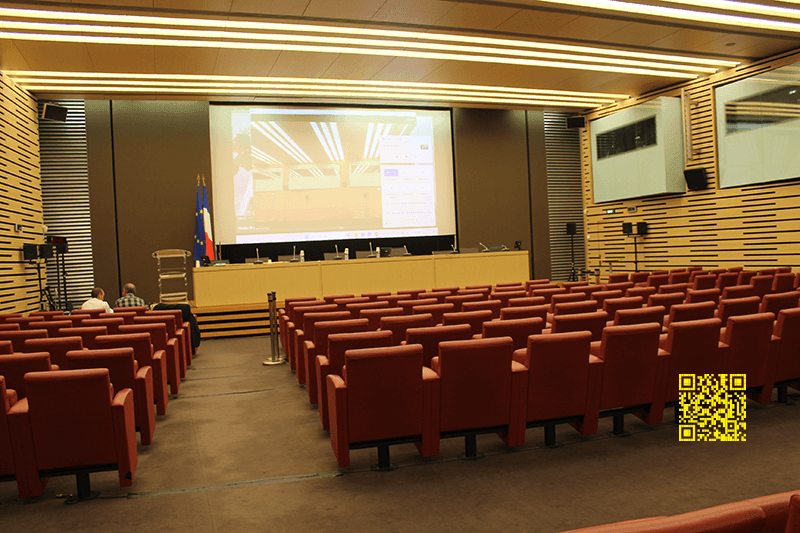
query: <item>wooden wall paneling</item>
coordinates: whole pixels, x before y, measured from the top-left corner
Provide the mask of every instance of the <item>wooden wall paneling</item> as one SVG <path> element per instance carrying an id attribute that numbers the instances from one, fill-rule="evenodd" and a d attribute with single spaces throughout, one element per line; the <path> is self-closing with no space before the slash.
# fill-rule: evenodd
<path id="1" fill-rule="evenodd" d="M 39 309 L 39 280 L 35 264 L 22 260 L 22 248 L 25 243 L 39 244 L 43 242 L 42 221 L 42 204 L 36 102 L 32 95 L 22 89 L 4 74 L 0 73 L 0 312 L 29 312 Z M 46 269 L 42 267 L 43 278 Z"/>
<path id="2" fill-rule="evenodd" d="M 800 267 L 800 247 L 796 220 L 800 219 L 800 178 L 750 186 L 719 189 L 718 181 L 716 128 L 714 106 L 714 91 L 715 87 L 800 61 L 800 53 L 795 52 L 780 55 L 761 62 L 742 66 L 640 98 L 627 100 L 599 110 L 587 116 L 590 121 L 659 96 L 678 96 L 683 87 L 691 98 L 692 161 L 686 167 L 704 167 L 710 182 L 707 190 L 597 204 L 593 202 L 592 185 L 590 124 L 581 137 L 584 215 L 587 232 L 587 267 L 601 269 L 601 279 L 607 279 L 611 260 L 614 272 L 632 272 L 634 268 L 634 252 L 633 239 L 622 234 L 622 222 L 648 222 L 648 235 L 638 239 L 639 270 L 676 268 L 697 265 L 710 268 L 736 266 L 754 269 L 781 266 Z M 630 214 L 627 208 L 637 208 Z"/>

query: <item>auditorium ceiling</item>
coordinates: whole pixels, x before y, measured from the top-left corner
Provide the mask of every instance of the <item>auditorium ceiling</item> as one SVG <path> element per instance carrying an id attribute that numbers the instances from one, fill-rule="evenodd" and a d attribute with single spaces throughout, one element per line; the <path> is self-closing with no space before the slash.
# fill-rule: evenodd
<path id="1" fill-rule="evenodd" d="M 42 99 L 73 98 L 104 99 L 163 99 L 253 102 L 288 102 L 556 109 L 578 112 L 701 77 L 741 64 L 800 48 L 800 11 L 797 0 L 752 3 L 726 0 L 652 0 L 634 3 L 625 0 L 467 1 L 424 0 L 100 0 L 93 2 L 0 2 L 0 70 Z"/>

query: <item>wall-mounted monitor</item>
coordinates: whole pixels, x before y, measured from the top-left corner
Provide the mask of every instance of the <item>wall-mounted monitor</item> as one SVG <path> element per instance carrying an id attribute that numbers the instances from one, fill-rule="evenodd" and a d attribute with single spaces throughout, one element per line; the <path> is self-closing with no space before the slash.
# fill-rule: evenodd
<path id="1" fill-rule="evenodd" d="M 592 166 L 594 201 L 598 203 L 668 193 L 680 193 L 685 191 L 683 172 L 684 166 L 682 131 L 681 103 L 679 98 L 661 97 L 591 122 Z"/>

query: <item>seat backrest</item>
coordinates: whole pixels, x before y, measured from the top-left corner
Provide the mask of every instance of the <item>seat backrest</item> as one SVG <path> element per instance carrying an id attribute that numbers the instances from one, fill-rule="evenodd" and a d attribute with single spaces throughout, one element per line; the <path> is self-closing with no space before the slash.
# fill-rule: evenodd
<path id="1" fill-rule="evenodd" d="M 432 364 L 441 377 L 440 426 L 442 432 L 509 424 L 510 411 L 513 343 L 508 337 L 441 342 L 439 346 L 438 365 L 434 361 Z"/>
<path id="2" fill-rule="evenodd" d="M 603 331 L 601 344 L 597 356 L 604 361 L 603 370 L 603 380 L 600 405 L 600 410 L 652 403 L 656 390 L 656 372 L 661 326 L 654 323 L 623 326 L 609 326 Z"/>
<path id="3" fill-rule="evenodd" d="M 508 307 L 524 307 L 540 305 L 545 304 L 545 298 L 540 296 L 538 297 L 532 297 L 528 297 L 514 298 L 509 299 L 508 303 Z"/>
<path id="4" fill-rule="evenodd" d="M 501 309 L 500 319 L 504 320 L 524 318 L 531 318 L 538 317 L 546 321 L 547 314 L 549 307 L 546 303 L 541 305 L 535 305 L 516 307 L 508 307 Z"/>
<path id="5" fill-rule="evenodd" d="M 727 299 L 721 299 L 715 316 L 724 322 L 722 324 L 726 324 L 729 317 L 752 314 L 758 313 L 760 305 L 760 299 L 756 296 L 753 296 L 745 298 Z"/>
<path id="6" fill-rule="evenodd" d="M 622 290 L 617 289 L 613 290 L 608 290 L 596 291 L 591 294 L 591 299 L 598 302 L 598 308 L 602 309 L 604 301 L 607 299 L 616 298 L 621 298 L 624 294 Z"/>
<path id="7" fill-rule="evenodd" d="M 16 353 L 8 355 L 0 355 L 0 375 L 5 376 L 7 388 L 16 390 L 19 399 L 26 398 L 26 392 L 24 378 L 25 374 L 31 372 L 51 371 L 51 361 L 48 353 L 44 352 L 34 352 L 32 353 Z"/>
<path id="8" fill-rule="evenodd" d="M 538 289 L 534 287 L 530 292 L 530 295 L 535 297 L 540 296 L 544 297 L 547 304 L 551 303 L 551 299 L 554 294 L 566 294 L 568 289 L 560 288 Z"/>
<path id="9" fill-rule="evenodd" d="M 7 318 L 6 323 L 14 323 L 18 324 L 21 330 L 25 330 L 32 329 L 32 323 L 39 322 L 44 322 L 44 316 L 23 316 L 21 317 L 13 317 Z"/>
<path id="10" fill-rule="evenodd" d="M 174 317 L 165 315 L 160 316 L 146 315 L 141 316 L 136 316 L 134 319 L 134 324 L 164 324 L 166 328 L 168 338 L 175 338 L 177 335 L 177 331 L 175 325 Z"/>
<path id="11" fill-rule="evenodd" d="M 682 272 L 671 272 L 669 277 L 668 284 L 677 284 L 688 283 L 691 276 L 691 272 L 686 271 Z"/>
<path id="12" fill-rule="evenodd" d="M 727 367 L 723 369 L 721 373 L 737 374 L 747 374 L 746 383 L 747 388 L 764 385 L 767 374 L 767 364 L 770 359 L 768 355 L 771 348 L 771 342 L 775 315 L 771 313 L 755 313 L 750 315 L 729 316 L 724 332 L 722 342 L 728 345 Z"/>
<path id="13" fill-rule="evenodd" d="M 599 306 L 597 301 L 593 300 L 587 300 L 583 301 L 558 303 L 554 307 L 553 316 L 561 316 L 569 314 L 587 313 L 596 312 Z"/>
<path id="14" fill-rule="evenodd" d="M 574 287 L 585 286 L 589 285 L 589 281 L 568 281 L 562 283 L 562 287 L 566 289 L 570 292 L 572 292 L 572 288 Z"/>
<path id="15" fill-rule="evenodd" d="M 9 354 L 13 353 L 13 345 L 11 341 L 9 340 L 0 340 L 0 354 Z"/>
<path id="16" fill-rule="evenodd" d="M 677 322 L 691 321 L 714 318 L 716 307 L 715 302 L 707 301 L 706 302 L 679 304 L 674 305 L 670 308 L 669 319 L 670 324 Z"/>
<path id="17" fill-rule="evenodd" d="M 356 296 L 353 294 L 339 294 L 337 295 L 323 295 L 323 300 L 327 303 L 335 303 L 335 300 L 340 299 L 349 298 L 353 298 Z"/>
<path id="18" fill-rule="evenodd" d="M 381 318 L 381 330 L 388 330 L 392 331 L 392 344 L 396 346 L 400 344 L 405 338 L 407 329 L 413 327 L 421 327 L 434 326 L 432 314 L 426 313 L 425 314 L 413 315 L 390 316 Z"/>
<path id="19" fill-rule="evenodd" d="M 630 274 L 629 281 L 636 283 L 646 282 L 650 275 L 650 272 L 635 272 Z"/>
<path id="20" fill-rule="evenodd" d="M 559 283 L 548 282 L 547 283 L 543 283 L 528 285 L 526 287 L 526 291 L 530 297 L 532 294 L 533 290 L 560 288 Z"/>
<path id="21" fill-rule="evenodd" d="M 391 305 L 389 301 L 382 300 L 379 301 L 355 302 L 346 304 L 345 309 L 347 311 L 351 314 L 351 318 L 358 318 L 361 311 L 369 309 L 386 309 L 398 306 Z"/>
<path id="22" fill-rule="evenodd" d="M 504 306 L 501 300 L 487 300 L 486 301 L 472 302 L 466 302 L 462 304 L 462 312 L 467 312 L 483 310 L 490 310 L 493 318 L 500 318 L 500 311 Z"/>
<path id="23" fill-rule="evenodd" d="M 0 323 L 0 331 L 21 331 L 20 327 L 18 323 Z M 42 329 L 46 329 L 44 328 L 39 328 Z"/>
<path id="24" fill-rule="evenodd" d="M 605 286 L 605 290 L 619 290 L 623 292 L 623 297 L 627 290 L 634 287 L 634 282 L 620 282 L 618 283 L 607 283 Z"/>
<path id="25" fill-rule="evenodd" d="M 777 319 L 774 329 L 774 335 L 780 338 L 778 346 L 777 364 L 775 374 L 775 382 L 784 381 L 796 378 L 800 378 L 800 357 L 796 356 L 800 353 L 800 307 L 781 310 L 777 315 Z"/>
<path id="26" fill-rule="evenodd" d="M 291 322 L 295 322 L 295 317 L 296 309 L 303 307 L 315 307 L 323 305 L 327 305 L 325 301 L 320 299 L 314 299 L 312 300 L 304 300 L 294 301 L 286 305 L 286 312 Z"/>
<path id="27" fill-rule="evenodd" d="M 488 300 L 488 296 L 491 291 L 491 289 L 487 287 L 485 288 L 470 288 L 460 289 L 457 291 L 457 295 L 480 295 L 482 300 Z"/>
<path id="28" fill-rule="evenodd" d="M 447 291 L 430 291 L 432 292 L 427 292 L 423 295 L 425 299 L 435 299 L 439 303 L 445 303 L 445 298 L 451 295 L 451 292 Z"/>
<path id="29" fill-rule="evenodd" d="M 369 321 L 364 317 L 359 319 L 354 319 L 327 321 L 320 321 L 315 323 L 313 335 L 306 338 L 306 340 L 313 340 L 315 347 L 315 355 L 320 356 L 326 356 L 328 352 L 328 339 L 331 334 L 346 333 L 365 332 L 370 330 Z"/>
<path id="30" fill-rule="evenodd" d="M 118 312 L 134 312 L 138 316 L 143 315 L 148 310 L 148 306 L 134 306 L 130 307 L 117 307 L 111 308 L 115 315 Z"/>
<path id="31" fill-rule="evenodd" d="M 647 277 L 647 282 L 648 286 L 654 287 L 658 288 L 660 286 L 669 283 L 669 274 L 656 274 L 654 273 Z"/>
<path id="32" fill-rule="evenodd" d="M 763 296 L 772 292 L 772 288 L 774 280 L 774 275 L 759 275 L 751 278 L 750 283 L 753 287 L 754 294 L 758 296 L 763 298 Z"/>
<path id="33" fill-rule="evenodd" d="M 648 307 L 628 309 L 620 309 L 616 311 L 613 325 L 616 326 L 640 324 L 649 323 L 653 322 L 663 326 L 663 323 L 666 310 L 663 306 L 657 306 L 653 307 Z"/>
<path id="34" fill-rule="evenodd" d="M 72 322 L 67 320 L 51 320 L 47 321 L 43 321 L 31 323 L 31 329 L 45 329 L 48 333 L 48 337 L 58 337 L 58 329 L 72 327 Z"/>
<path id="35" fill-rule="evenodd" d="M 577 292 L 575 293 L 555 294 L 551 296 L 550 301 L 550 307 L 549 312 L 553 313 L 556 305 L 563 303 L 574 302 L 583 302 L 589 300 L 589 294 L 581 292 Z"/>
<path id="36" fill-rule="evenodd" d="M 718 275 L 716 282 L 716 287 L 721 290 L 729 286 L 735 286 L 738 281 L 739 273 L 737 272 L 726 272 Z"/>
<path id="37" fill-rule="evenodd" d="M 139 315 L 134 311 L 124 311 L 116 311 L 111 314 L 102 314 L 98 316 L 98 319 L 109 318 L 118 318 L 122 319 L 124 324 L 128 325 L 132 325 L 134 322 L 134 317 Z"/>
<path id="38" fill-rule="evenodd" d="M 521 282 L 503 282 L 499 283 L 495 283 L 495 289 L 506 288 L 516 289 L 517 288 L 523 288 L 523 283 Z"/>
<path id="39" fill-rule="evenodd" d="M 413 314 L 413 308 L 420 305 L 431 305 L 439 303 L 436 299 L 420 299 L 419 297 L 411 300 L 398 301 L 398 307 L 402 308 L 405 314 L 409 315 Z"/>
<path id="40" fill-rule="evenodd" d="M 445 303 L 452 303 L 454 306 L 454 312 L 460 312 L 462 309 L 462 305 L 466 302 L 483 301 L 484 297 L 480 294 L 476 294 L 460 295 L 454 295 L 445 297 Z"/>
<path id="41" fill-rule="evenodd" d="M 598 284 L 594 284 L 592 285 L 584 285 L 570 288 L 570 292 L 573 293 L 582 292 L 588 295 L 590 295 L 595 292 L 603 291 L 606 286 Z"/>
<path id="42" fill-rule="evenodd" d="M 764 295 L 758 312 L 771 312 L 777 315 L 782 309 L 789 309 L 797 307 L 800 300 L 800 292 L 795 291 L 781 293 L 769 294 Z"/>
<path id="43" fill-rule="evenodd" d="M 665 294 L 655 294 L 648 297 L 647 307 L 664 306 L 667 315 L 672 305 L 683 303 L 685 296 L 681 293 L 667 293 Z"/>
<path id="44" fill-rule="evenodd" d="M 339 311 L 337 304 L 325 304 L 323 305 L 313 305 L 297 307 L 293 309 L 294 316 L 293 323 L 296 329 L 301 329 L 304 321 L 304 317 L 307 313 L 328 312 Z"/>
<path id="45" fill-rule="evenodd" d="M 755 295 L 754 289 L 752 285 L 736 285 L 732 286 L 725 287 L 722 291 L 721 299 L 743 298 Z"/>
<path id="46" fill-rule="evenodd" d="M 173 316 L 176 330 L 179 330 L 183 325 L 183 312 L 179 309 L 170 309 L 168 310 L 149 310 L 144 313 L 144 316 Z"/>
<path id="47" fill-rule="evenodd" d="M 744 267 L 742 266 L 731 266 L 733 267 L 728 267 L 727 271 L 730 272 L 738 272 L 736 273 L 743 271 Z"/>
<path id="48" fill-rule="evenodd" d="M 716 288 L 717 280 L 717 276 L 713 274 L 708 274 L 704 275 L 699 275 L 694 277 L 693 284 L 692 288 L 696 290 L 702 290 L 707 289 Z"/>
<path id="49" fill-rule="evenodd" d="M 104 335 L 108 334 L 107 328 L 103 326 L 86 327 L 80 326 L 81 327 L 64 328 L 58 329 L 58 336 L 64 337 L 81 336 L 85 348 L 94 349 L 95 347 L 95 338 L 100 335 Z"/>
<path id="50" fill-rule="evenodd" d="M 399 290 L 397 292 L 398 295 L 403 294 L 410 294 L 412 299 L 419 299 L 420 294 L 425 292 L 425 289 L 419 288 L 415 289 L 411 289 Z"/>
<path id="51" fill-rule="evenodd" d="M 58 320 L 57 316 L 58 317 L 64 315 L 64 312 L 60 310 L 54 311 L 39 311 L 31 312 L 28 316 L 42 316 L 46 321 L 53 320 Z"/>
<path id="52" fill-rule="evenodd" d="M 105 309 L 76 309 L 72 311 L 72 314 L 85 314 L 94 317 L 105 312 Z"/>
<path id="53" fill-rule="evenodd" d="M 528 336 L 541 334 L 545 326 L 545 321 L 540 318 L 522 318 L 520 319 L 514 319 L 500 320 L 484 322 L 483 327 L 482 338 L 511 337 L 514 350 L 527 348 Z"/>
<path id="54" fill-rule="evenodd" d="M 544 420 L 581 415 L 585 412 L 588 384 L 590 348 L 592 340 L 591 333 L 586 331 L 529 336 L 527 343 L 527 349 L 523 363 L 530 370 L 529 377 L 527 412 L 527 421 Z"/>
<path id="55" fill-rule="evenodd" d="M 79 350 L 67 352 L 66 357 L 66 370 L 90 369 L 95 368 L 106 368 L 109 372 L 109 378 L 114 389 L 115 394 L 126 387 L 136 391 L 136 368 L 133 348 L 119 348 L 88 350 Z"/>
<path id="56" fill-rule="evenodd" d="M 743 270 L 739 272 L 739 276 L 737 280 L 737 285 L 750 285 L 750 280 L 758 274 L 757 271 L 747 271 Z"/>
<path id="57" fill-rule="evenodd" d="M 119 327 L 120 334 L 135 333 L 148 333 L 150 336 L 150 341 L 154 351 L 163 350 L 167 350 L 168 337 L 167 336 L 166 325 L 162 323 L 150 323 L 146 324 L 123 325 Z"/>
<path id="58" fill-rule="evenodd" d="M 370 298 L 366 296 L 359 296 L 361 297 L 356 297 L 340 298 L 336 299 L 331 302 L 325 302 L 329 304 L 333 303 L 337 305 L 340 311 L 347 310 L 347 304 L 364 303 L 376 300 Z"/>
<path id="59" fill-rule="evenodd" d="M 553 316 L 552 333 L 560 333 L 576 331 L 588 331 L 592 333 L 592 338 L 596 341 L 601 339 L 603 330 L 608 319 L 607 313 L 603 311 L 599 311 L 591 313 L 581 313 L 577 314 Z"/>
<path id="60" fill-rule="evenodd" d="M 718 374 L 721 367 L 718 345 L 722 323 L 719 319 L 713 318 L 703 319 L 670 323 L 665 346 L 665 350 L 670 353 L 669 368 L 666 402 L 678 401 L 679 391 L 679 374 Z M 704 305 L 702 303 L 685 305 Z"/>
<path id="61" fill-rule="evenodd" d="M 689 283 L 676 283 L 674 284 L 666 284 L 659 286 L 657 293 L 659 294 L 674 293 L 680 293 L 685 296 L 686 293 L 689 288 Z"/>
<path id="62" fill-rule="evenodd" d="M 66 353 L 72 350 L 83 350 L 83 342 L 81 336 L 73 336 L 71 337 L 63 337 L 45 338 L 27 339 L 24 344 L 24 352 L 30 353 L 33 352 L 48 352 L 51 364 L 59 366 L 61 368 L 65 368 L 66 362 Z"/>
<path id="63" fill-rule="evenodd" d="M 533 286 L 548 284 L 550 284 L 550 279 L 545 278 L 541 278 L 539 279 L 529 280 L 525 281 L 524 286 L 526 290 L 528 290 Z"/>
<path id="64" fill-rule="evenodd" d="M 794 281 L 795 275 L 790 272 L 786 273 L 779 273 L 775 274 L 772 289 L 772 293 L 780 293 L 794 290 Z"/>
<path id="65" fill-rule="evenodd" d="M 369 299 L 371 301 L 376 301 L 379 296 L 387 296 L 391 295 L 391 292 L 385 291 L 379 291 L 377 292 L 363 293 L 362 292 L 361 297 L 365 297 Z"/>
<path id="66" fill-rule="evenodd" d="M 11 407 L 10 400 L 6 393 L 7 390 L 4 377 L 0 374 L 0 477 L 15 474 L 15 468 L 13 460 L 8 421 L 7 414 Z"/>
<path id="67" fill-rule="evenodd" d="M 523 290 L 516 290 L 512 291 L 508 290 L 502 290 L 498 289 L 491 293 L 490 292 L 489 299 L 492 300 L 499 300 L 503 303 L 502 307 L 508 307 L 508 301 L 512 298 L 527 297 L 527 292 Z"/>
<path id="68" fill-rule="evenodd" d="M 25 340 L 35 338 L 47 338 L 48 334 L 46 330 L 35 330 L 9 331 L 0 331 L 0 340 L 9 340 L 12 344 L 14 352 L 24 352 L 24 344 Z"/>
<path id="69" fill-rule="evenodd" d="M 343 374 L 347 387 L 348 439 L 351 443 L 422 434 L 423 423 L 422 346 L 410 345 L 353 350 L 348 350 L 345 357 L 346 365 Z"/>
<path id="70" fill-rule="evenodd" d="M 614 316 L 617 310 L 622 309 L 631 309 L 640 308 L 644 305 L 644 300 L 640 295 L 635 297 L 611 298 L 604 300 L 602 309 L 608 313 L 609 317 Z"/>
<path id="71" fill-rule="evenodd" d="M 459 340 L 468 340 L 472 338 L 472 328 L 467 324 L 458 324 L 460 325 L 441 326 L 414 328 L 409 328 L 406 332 L 406 344 L 420 344 L 423 348 L 423 365 L 429 367 L 431 359 L 437 356 L 439 343 L 444 341 Z"/>
<path id="72" fill-rule="evenodd" d="M 307 313 L 303 315 L 303 332 L 306 340 L 314 339 L 315 327 L 316 323 L 326 321 L 348 320 L 352 318 L 348 311 L 335 311 L 331 312 Z"/>
<path id="73" fill-rule="evenodd" d="M 718 288 L 711 288 L 698 290 L 689 289 L 684 303 L 697 303 L 711 301 L 718 305 L 721 293 L 721 292 Z"/>
<path id="74" fill-rule="evenodd" d="M 134 332 L 130 333 L 122 333 L 115 335 L 110 335 L 98 336 L 95 340 L 98 349 L 119 348 L 129 347 L 133 349 L 134 357 L 138 363 L 140 368 L 144 366 L 153 366 L 153 357 L 154 353 L 149 332 Z M 140 326 L 122 326 L 125 327 L 137 328 Z"/>
<path id="75" fill-rule="evenodd" d="M 634 287 L 627 290 L 625 294 L 626 297 L 633 297 L 640 296 L 646 301 L 649 296 L 657 293 L 657 288 L 648 286 L 646 287 Z"/>
<path id="76" fill-rule="evenodd" d="M 443 320 L 444 313 L 449 313 L 455 311 L 453 303 L 442 303 L 440 304 L 420 305 L 412 307 L 412 314 L 423 314 L 428 313 L 432 315 L 434 325 L 441 324 Z"/>
<path id="77" fill-rule="evenodd" d="M 484 322 L 492 320 L 492 313 L 488 310 L 480 310 L 478 311 L 446 313 L 443 316 L 443 325 L 468 324 L 471 326 L 473 335 L 477 335 L 481 333 L 482 329 L 482 325 Z"/>
<path id="78" fill-rule="evenodd" d="M 117 463 L 111 408 L 111 386 L 107 369 L 93 369 L 35 373 L 26 376 L 25 385 L 28 395 L 29 416 L 31 431 L 36 452 L 36 461 L 38 470 Z"/>
<path id="79" fill-rule="evenodd" d="M 403 309 L 398 307 L 385 307 L 374 309 L 361 309 L 359 313 L 359 318 L 363 318 L 368 319 L 369 323 L 368 329 L 372 330 L 376 330 L 380 328 L 380 318 L 386 316 L 395 316 L 404 315 L 405 313 Z"/>
<path id="80" fill-rule="evenodd" d="M 703 269 L 698 267 L 698 269 L 689 272 L 691 273 L 689 281 L 693 285 L 696 277 L 706 275 L 710 275 L 709 271 Z"/>
<path id="81" fill-rule="evenodd" d="M 397 302 L 404 300 L 408 300 L 413 299 L 411 294 L 396 294 L 392 295 L 384 296 L 379 296 L 376 301 L 385 301 L 389 302 L 389 306 L 397 306 Z"/>
<path id="82" fill-rule="evenodd" d="M 608 283 L 619 283 L 628 282 L 629 278 L 629 273 L 613 273 L 608 275 Z"/>
<path id="83" fill-rule="evenodd" d="M 81 326 L 87 327 L 91 327 L 102 326 L 106 327 L 108 334 L 117 334 L 119 326 L 123 325 L 125 323 L 123 318 L 99 318 L 95 319 L 88 319 L 83 321 Z"/>
<path id="84" fill-rule="evenodd" d="M 489 284 L 474 284 L 472 285 L 467 285 L 465 286 L 465 290 L 485 290 L 487 295 L 491 290 L 493 285 Z"/>
<path id="85" fill-rule="evenodd" d="M 329 374 L 341 375 L 343 367 L 345 363 L 345 353 L 349 350 L 353 350 L 392 346 L 392 331 L 363 331 L 361 332 L 353 332 L 331 333 L 328 336 L 327 347 L 327 354 L 329 361 Z"/>

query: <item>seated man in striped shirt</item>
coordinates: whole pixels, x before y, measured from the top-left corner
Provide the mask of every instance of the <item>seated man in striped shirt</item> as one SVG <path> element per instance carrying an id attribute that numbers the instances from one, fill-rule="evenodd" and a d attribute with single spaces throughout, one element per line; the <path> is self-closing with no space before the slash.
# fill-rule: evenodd
<path id="1" fill-rule="evenodd" d="M 131 307 L 146 306 L 146 302 L 135 294 L 136 289 L 133 283 L 126 283 L 123 288 L 122 297 L 116 300 L 115 307 Z"/>

